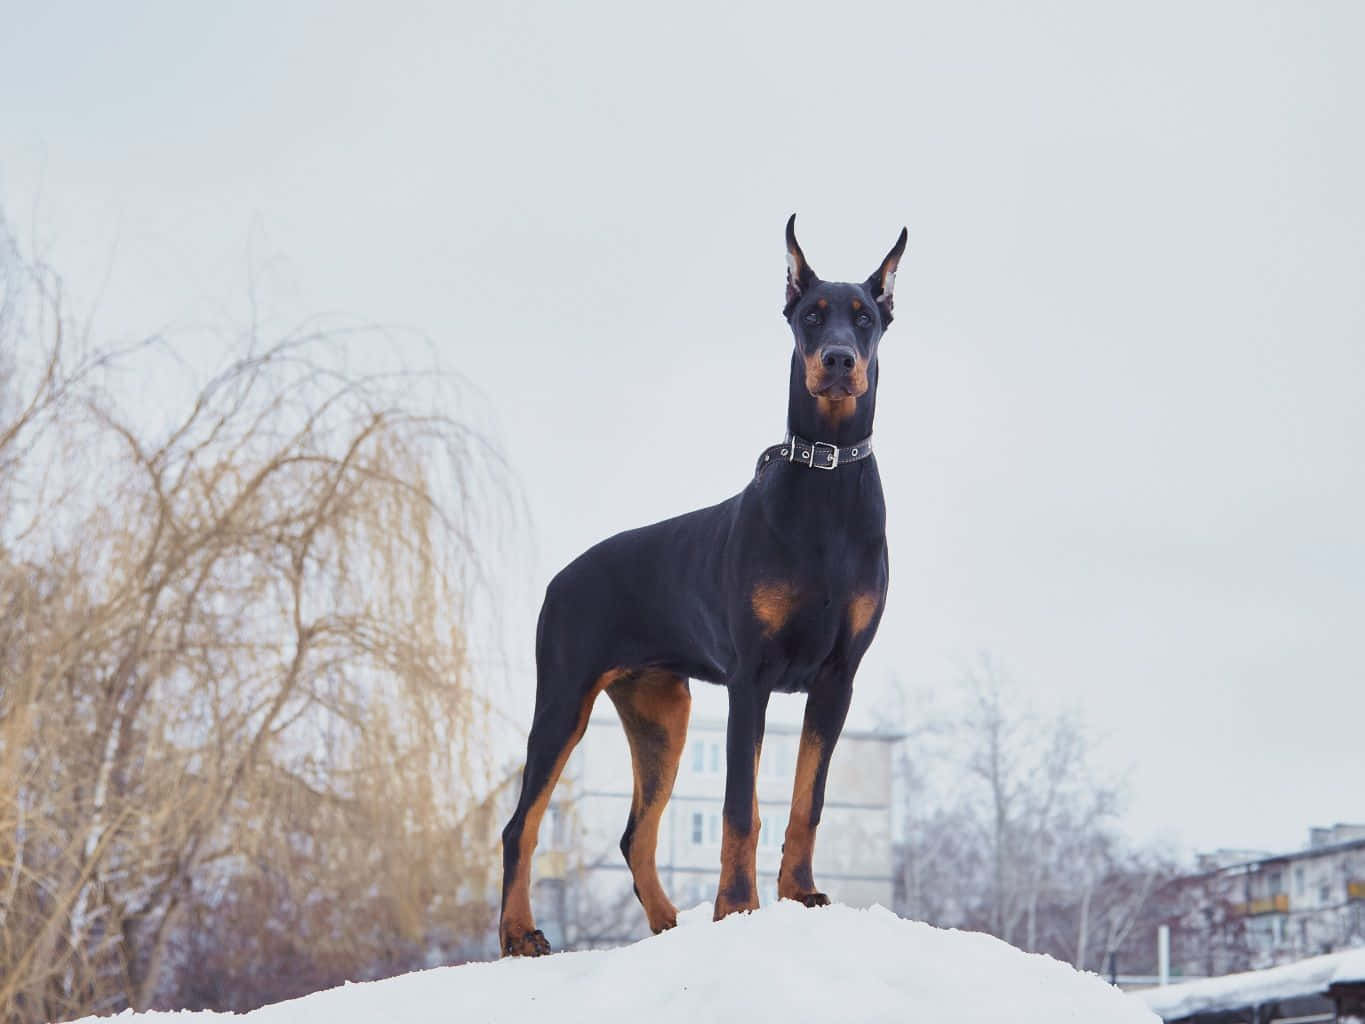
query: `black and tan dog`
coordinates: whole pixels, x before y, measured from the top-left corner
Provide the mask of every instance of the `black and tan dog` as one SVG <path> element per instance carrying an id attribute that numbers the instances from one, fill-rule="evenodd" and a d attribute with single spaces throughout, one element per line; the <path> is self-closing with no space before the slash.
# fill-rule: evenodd
<path id="1" fill-rule="evenodd" d="M 759 828 L 755 784 L 768 700 L 772 691 L 808 693 L 778 884 L 779 896 L 815 906 L 830 902 L 814 885 L 812 859 L 829 761 L 849 708 L 854 674 L 878 626 L 888 581 L 884 496 L 870 445 L 878 375 L 878 342 L 892 319 L 892 284 L 907 239 L 905 230 L 874 274 L 862 283 L 827 283 L 816 278 L 794 237 L 794 214 L 787 227 L 788 278 L 784 313 L 796 340 L 791 362 L 787 440 L 761 454 L 754 478 L 741 493 L 721 504 L 612 537 L 590 549 L 555 576 L 547 590 L 537 629 L 537 693 L 520 801 L 503 833 L 504 861 L 500 939 L 503 955 L 547 954 L 550 945 L 532 921 L 530 871 L 538 829 L 558 776 L 584 731 L 595 698 L 604 690 L 617 707 L 633 755 L 634 795 L 621 846 L 650 926 L 656 932 L 675 926 L 676 909 L 661 887 L 655 860 L 660 821 L 683 751 L 690 710 L 689 678 L 726 685 L 729 699 L 723 842 L 715 918 L 758 907 L 754 858 Z"/>

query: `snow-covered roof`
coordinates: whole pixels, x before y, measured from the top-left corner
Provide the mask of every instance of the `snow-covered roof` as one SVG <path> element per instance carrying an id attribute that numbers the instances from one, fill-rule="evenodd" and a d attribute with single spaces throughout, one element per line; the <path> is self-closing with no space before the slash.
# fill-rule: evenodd
<path id="1" fill-rule="evenodd" d="M 622 948 L 440 968 L 383 981 L 347 986 L 268 1007 L 230 1020 L 247 1024 L 430 1024 L 437 1021 L 554 1024 L 693 1024 L 710 1021 L 761 1023 L 950 1021 L 963 1024 L 1161 1024 L 1148 1009 L 1098 978 L 1043 955 L 1026 954 L 985 934 L 942 930 L 900 918 L 885 909 L 857 910 L 839 905 L 813 910 L 788 901 L 712 924 L 709 905 L 684 913 L 676 929 Z M 227 1024 L 227 1019 L 211 1013 L 122 1014 L 118 1024 Z"/>
<path id="2" fill-rule="evenodd" d="M 1332 984 L 1365 984 L 1365 948 L 1360 948 L 1341 954 L 1342 959 L 1337 971 L 1332 980 Z"/>
<path id="3" fill-rule="evenodd" d="M 1260 851 L 1223 849 L 1199 855 L 1199 869 L 1192 878 L 1208 877 L 1229 872 L 1258 869 L 1271 863 L 1299 861 L 1334 855 L 1349 850 L 1365 848 L 1365 838 L 1358 837 L 1312 845 L 1301 849 L 1277 853 Z"/>
<path id="4" fill-rule="evenodd" d="M 1143 1002 L 1165 1020 L 1177 1020 L 1199 1013 L 1227 1010 L 1301 996 L 1326 994 L 1329 986 L 1337 982 L 1365 981 L 1365 948 L 1341 953 L 1328 954 L 1276 967 L 1138 991 L 1131 994 L 1133 998 Z"/>

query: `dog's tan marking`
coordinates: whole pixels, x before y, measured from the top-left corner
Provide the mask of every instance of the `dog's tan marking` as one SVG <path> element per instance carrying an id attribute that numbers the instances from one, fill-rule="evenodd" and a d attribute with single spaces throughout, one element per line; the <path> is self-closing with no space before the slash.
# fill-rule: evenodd
<path id="1" fill-rule="evenodd" d="M 747 836 L 735 830 L 728 821 L 724 822 L 721 855 L 721 874 L 713 916 L 717 921 L 732 913 L 758 909 L 759 904 L 756 886 L 756 856 L 760 827 L 756 796 L 751 827 Z"/>
<path id="2" fill-rule="evenodd" d="M 823 310 L 827 309 L 829 304 L 827 299 L 823 298 L 817 299 L 817 306 Z"/>
<path id="3" fill-rule="evenodd" d="M 746 835 L 733 828 L 728 820 L 724 821 L 721 857 L 721 872 L 713 919 L 718 920 L 732 913 L 759 909 L 756 881 L 756 853 L 761 827 L 757 789 L 762 745 L 761 740 L 756 747 L 754 758 L 754 785 L 751 808 L 750 832 Z"/>
<path id="4" fill-rule="evenodd" d="M 853 397 L 859 397 L 867 391 L 869 385 L 868 376 L 869 363 L 866 359 L 860 357 L 855 359 L 855 365 L 850 376 L 850 384 Z"/>
<path id="5" fill-rule="evenodd" d="M 538 838 L 538 832 L 552 793 L 565 764 L 583 735 L 595 700 L 603 690 L 628 673 L 626 669 L 616 668 L 600 675 L 582 701 L 574 733 L 561 751 L 544 786 L 527 810 L 518 847 L 518 856 L 514 876 L 508 892 L 499 927 L 500 948 L 504 954 L 537 953 L 528 937 L 535 927 L 530 898 L 531 863 Z"/>
<path id="6" fill-rule="evenodd" d="M 816 829 L 811 821 L 815 783 L 823 755 L 823 745 L 818 735 L 808 728 L 803 730 L 799 747 L 789 822 L 784 836 L 783 851 L 778 883 L 778 898 L 801 900 L 815 894 L 812 866 Z"/>
<path id="7" fill-rule="evenodd" d="M 805 382 L 808 392 L 813 394 L 823 386 L 824 370 L 818 353 L 804 355 L 805 373 Z"/>
<path id="8" fill-rule="evenodd" d="M 854 312 L 861 310 L 862 304 L 859 299 L 853 299 L 851 304 Z"/>
<path id="9" fill-rule="evenodd" d="M 798 591 L 794 584 L 784 582 L 769 582 L 756 585 L 751 594 L 751 605 L 756 618 L 763 624 L 765 636 L 774 636 L 788 621 L 798 602 Z"/>
<path id="10" fill-rule="evenodd" d="M 848 617 L 851 634 L 856 637 L 868 628 L 880 604 L 880 597 L 876 592 L 868 591 L 859 594 L 853 598 L 848 607 Z"/>
<path id="11" fill-rule="evenodd" d="M 848 379 L 849 396 L 841 398 L 831 398 L 817 394 L 826 387 L 826 372 L 818 353 L 803 355 L 806 388 L 817 400 L 817 409 L 822 418 L 832 426 L 836 426 L 853 415 L 857 404 L 856 399 L 866 393 L 869 385 L 867 360 L 857 357 L 853 370 Z"/>
<path id="12" fill-rule="evenodd" d="M 853 416 L 857 405 L 857 398 L 852 396 L 841 399 L 830 399 L 823 397 L 817 397 L 817 409 L 821 417 L 832 426 L 836 426 Z"/>
<path id="13" fill-rule="evenodd" d="M 657 871 L 656 855 L 661 817 L 672 790 L 685 743 L 691 700 L 686 678 L 653 669 L 634 679 L 623 679 L 606 690 L 618 709 L 631 748 L 634 783 L 631 817 L 634 824 L 626 859 L 651 930 L 657 933 L 677 925 L 677 910 L 664 891 Z"/>

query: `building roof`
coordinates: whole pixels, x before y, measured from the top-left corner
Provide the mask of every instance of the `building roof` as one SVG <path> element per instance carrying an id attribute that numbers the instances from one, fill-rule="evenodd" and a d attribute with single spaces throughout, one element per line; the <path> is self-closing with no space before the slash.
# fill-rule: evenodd
<path id="1" fill-rule="evenodd" d="M 896 742 L 906 739 L 909 734 L 903 731 L 879 728 L 870 729 L 846 728 L 841 732 L 841 738 Z M 689 733 L 696 732 L 726 732 L 726 723 L 724 719 L 706 717 L 692 718 L 688 726 Z M 769 720 L 765 726 L 765 734 L 798 735 L 802 732 L 802 724 L 779 720 Z M 613 717 L 607 714 L 594 714 L 590 719 L 591 725 L 606 725 L 619 727 L 619 722 Z"/>
<path id="2" fill-rule="evenodd" d="M 1365 981 L 1365 948 L 1320 956 L 1277 967 L 1143 990 L 1132 993 L 1165 1020 L 1179 1020 L 1196 1014 L 1238 1009 L 1271 1001 L 1314 995 L 1325 995 L 1330 985 Z"/>
<path id="3" fill-rule="evenodd" d="M 1218 866 L 1195 872 L 1187 878 L 1202 878 L 1250 868 L 1265 864 L 1292 861 L 1331 855 L 1349 850 L 1365 848 L 1365 838 L 1358 838 L 1332 844 L 1308 847 L 1283 853 L 1266 853 L 1240 860 L 1219 864 Z"/>

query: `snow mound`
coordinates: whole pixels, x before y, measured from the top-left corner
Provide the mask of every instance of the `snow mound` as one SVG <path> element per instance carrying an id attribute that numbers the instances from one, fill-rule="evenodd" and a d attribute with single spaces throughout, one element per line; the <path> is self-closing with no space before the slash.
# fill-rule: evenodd
<path id="1" fill-rule="evenodd" d="M 788 901 L 712 924 L 708 906 L 681 914 L 679 928 L 622 948 L 440 968 L 377 982 L 353 984 L 267 1007 L 246 1015 L 250 1024 L 426 1024 L 449 1021 L 507 1024 L 620 1024 L 727 1021 L 835 1022 L 952 1021 L 961 1024 L 1059 1024 L 1160 1024 L 1150 1010 L 1097 977 L 1042 955 L 1025 954 L 985 934 L 942 930 L 900 918 L 880 907 L 862 911 L 840 906 L 810 909 Z M 175 1014 L 126 1015 L 120 1020 L 193 1024 L 227 1016 L 209 1013 Z"/>

